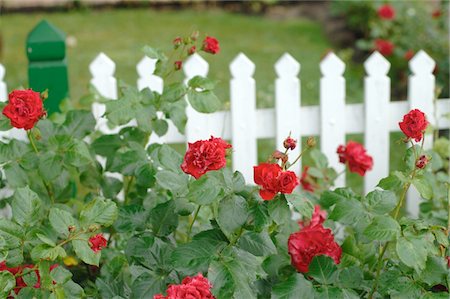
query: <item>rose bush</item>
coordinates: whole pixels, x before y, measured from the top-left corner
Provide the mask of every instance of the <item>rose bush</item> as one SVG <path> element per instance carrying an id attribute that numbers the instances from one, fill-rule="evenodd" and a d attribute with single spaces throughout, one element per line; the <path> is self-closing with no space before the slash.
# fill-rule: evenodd
<path id="1" fill-rule="evenodd" d="M 183 155 L 166 144 L 147 144 L 151 134 L 162 136 L 167 132 L 169 118 L 182 134 L 186 123 L 185 107 L 188 103 L 196 110 L 207 113 L 221 107 L 213 92 L 214 80 L 196 76 L 185 84 L 174 79 L 174 61 L 184 61 L 199 39 L 196 34 L 175 39 L 171 60 L 160 51 L 149 47 L 143 48 L 147 55 L 158 60 L 157 72 L 164 75 L 166 84 L 162 94 L 121 84 L 119 99 L 107 101 L 94 92 L 80 101 L 88 108 L 93 99 L 106 104 L 105 118 L 111 126 L 125 125 L 135 118 L 138 126 L 124 127 L 117 133 L 105 135 L 95 131 L 95 121 L 90 111 L 73 109 L 66 102 L 61 113 L 42 118 L 44 113 L 29 113 L 19 104 L 15 114 L 4 113 L 0 120 L 0 129 L 10 129 L 17 114 L 32 128 L 27 129 L 29 142 L 14 140 L 0 143 L 0 160 L 2 164 L 2 206 L 11 209 L 11 217 L 0 217 L 0 295 L 4 298 L 150 298 L 158 299 L 205 298 L 229 299 L 280 298 L 448 298 L 450 275 L 448 268 L 449 246 L 449 210 L 448 139 L 437 139 L 432 150 L 423 149 L 427 121 L 419 112 L 409 112 L 398 126 L 406 134 L 403 141 L 410 146 L 405 150 L 404 166 L 380 181 L 377 188 L 368 194 L 357 194 L 348 188 L 334 188 L 334 181 L 340 175 L 328 165 L 327 158 L 315 148 L 315 139 L 309 138 L 299 156 L 293 158 L 291 150 L 298 145 L 290 136 L 268 160 L 254 166 L 254 182 L 245 182 L 242 175 L 227 168 L 227 157 L 232 154 L 232 145 L 216 136 L 191 143 Z M 349 170 L 365 176 L 375 162 L 361 144 L 349 142 L 336 148 L 336 154 Z M 423 199 L 418 218 L 408 216 L 403 210 L 408 190 L 412 185 Z M 293 172 L 291 166 L 300 161 L 307 150 L 314 163 L 304 166 L 302 174 Z"/>

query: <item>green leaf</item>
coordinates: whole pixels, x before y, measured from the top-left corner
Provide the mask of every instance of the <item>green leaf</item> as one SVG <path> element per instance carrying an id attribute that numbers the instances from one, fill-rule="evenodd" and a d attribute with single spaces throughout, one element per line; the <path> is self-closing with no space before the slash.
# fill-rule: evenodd
<path id="1" fill-rule="evenodd" d="M 32 225 L 36 223 L 40 220 L 42 203 L 38 195 L 27 186 L 26 187 L 17 189 L 14 194 L 13 199 L 11 205 L 13 217 L 19 224 L 23 225 L 28 226 Z"/>
<path id="2" fill-rule="evenodd" d="M 199 88 L 205 90 L 210 90 L 214 89 L 215 85 L 216 85 L 216 81 L 209 79 L 205 77 L 200 76 L 196 76 L 194 77 L 188 81 L 188 86 L 195 89 L 195 88 Z"/>
<path id="3" fill-rule="evenodd" d="M 164 61 L 168 59 L 167 58 L 161 50 L 160 50 L 147 45 L 142 48 L 143 53 L 150 58 Z"/>
<path id="4" fill-rule="evenodd" d="M 448 269 L 447 262 L 443 257 L 430 256 L 427 260 L 425 268 L 420 275 L 420 280 L 426 283 L 430 286 L 441 284 L 445 285 L 446 278 Z"/>
<path id="5" fill-rule="evenodd" d="M 140 276 L 132 283 L 131 288 L 131 294 L 130 299 L 152 298 L 156 294 L 165 292 L 166 288 L 166 281 L 161 277 L 149 271 Z"/>
<path id="6" fill-rule="evenodd" d="M 113 156 L 122 145 L 122 140 L 119 135 L 103 135 L 93 141 L 92 145 L 91 145 L 94 150 L 96 154 L 107 157 Z"/>
<path id="7" fill-rule="evenodd" d="M 0 295 L 2 295 L 6 298 L 8 294 L 12 291 L 16 284 L 15 276 L 8 271 L 1 271 L 0 274 Z"/>
<path id="8" fill-rule="evenodd" d="M 96 198 L 84 207 L 80 214 L 80 221 L 84 226 L 88 226 L 92 224 L 98 224 L 106 227 L 112 225 L 116 219 L 118 215 L 118 210 L 116 204 L 110 200 L 101 198 Z"/>
<path id="9" fill-rule="evenodd" d="M 256 231 L 261 231 L 265 225 L 266 226 L 269 222 L 270 218 L 269 217 L 267 205 L 256 201 L 254 201 L 249 210 L 251 219 Z"/>
<path id="10" fill-rule="evenodd" d="M 119 208 L 118 220 L 114 224 L 114 228 L 119 232 L 126 232 L 141 231 L 146 228 L 147 221 L 149 217 L 149 211 L 145 210 L 142 206 L 138 205 L 130 205 L 126 206 L 123 206 Z"/>
<path id="11" fill-rule="evenodd" d="M 23 274 L 24 274 L 22 277 L 24 281 L 27 286 L 34 287 L 38 281 L 38 278 L 35 270 L 27 269 L 27 268 L 23 270 Z"/>
<path id="12" fill-rule="evenodd" d="M 238 244 L 240 248 L 247 251 L 256 256 L 266 256 L 271 254 L 275 254 L 277 251 L 275 246 L 268 233 L 266 232 L 261 232 L 259 233 L 251 231 L 248 231 L 240 237 Z"/>
<path id="13" fill-rule="evenodd" d="M 82 234 L 79 239 L 76 239 L 72 240 L 72 245 L 77 256 L 84 262 L 90 265 L 98 266 L 101 255 L 101 252 L 94 252 L 90 247 L 87 241 L 89 237 L 90 236 L 86 234 Z"/>
<path id="14" fill-rule="evenodd" d="M 49 214 L 49 220 L 52 227 L 55 231 L 67 237 L 69 234 L 68 226 L 75 226 L 75 228 L 78 224 L 77 221 L 73 218 L 72 214 L 64 210 L 63 210 L 56 208 L 51 208 Z"/>
<path id="15" fill-rule="evenodd" d="M 414 178 L 412 183 L 417 190 L 420 194 L 422 198 L 427 199 L 432 199 L 433 195 L 433 191 L 432 187 L 426 179 L 422 176 Z"/>
<path id="16" fill-rule="evenodd" d="M 50 151 L 45 153 L 40 157 L 39 162 L 39 172 L 43 179 L 47 181 L 51 181 L 57 177 L 61 175 L 62 169 L 62 157 Z"/>
<path id="17" fill-rule="evenodd" d="M 63 258 L 67 256 L 66 251 L 60 246 L 58 246 L 54 247 L 47 244 L 41 244 L 34 247 L 31 252 L 31 257 L 34 261 L 38 261 L 43 259 L 48 260 L 54 261 L 55 260 L 59 257 Z"/>
<path id="18" fill-rule="evenodd" d="M 72 110 L 67 112 L 66 118 L 61 128 L 61 133 L 71 136 L 75 138 L 81 139 L 87 135 L 88 135 L 94 131 L 96 123 L 91 111 L 76 110 Z"/>
<path id="19" fill-rule="evenodd" d="M 187 196 L 188 200 L 195 203 L 199 205 L 207 205 L 212 203 L 218 200 L 220 191 L 222 190 L 217 179 L 213 176 L 208 175 L 208 173 L 196 180 L 192 180 L 189 184 L 189 192 Z"/>
<path id="20" fill-rule="evenodd" d="M 165 144 L 156 147 L 153 149 L 149 148 L 148 150 L 153 162 L 155 167 L 160 167 L 166 170 L 169 170 L 177 173 L 181 172 L 180 166 L 183 160 L 181 155 L 170 146 Z"/>
<path id="21" fill-rule="evenodd" d="M 287 200 L 294 208 L 294 209 L 302 215 L 302 217 L 309 219 L 311 218 L 314 210 L 314 206 L 311 201 L 310 201 L 305 197 L 300 194 L 296 193 L 291 193 L 293 194 L 286 194 L 285 196 Z"/>
<path id="22" fill-rule="evenodd" d="M 387 216 L 376 216 L 370 224 L 366 228 L 364 231 L 364 235 L 371 240 L 376 241 L 382 241 L 380 242 L 390 241 L 396 239 L 400 232 L 400 227 L 397 221 L 392 218 L 393 217 Z"/>
<path id="23" fill-rule="evenodd" d="M 308 275 L 314 278 L 318 282 L 322 284 L 331 284 L 335 282 L 336 276 L 336 272 L 337 268 L 333 260 L 329 257 L 324 255 L 315 256 L 311 262 L 309 266 L 309 270 Z"/>
<path id="24" fill-rule="evenodd" d="M 94 164 L 94 161 L 85 142 L 84 142 L 80 140 L 74 139 L 72 144 L 67 150 L 65 157 L 66 162 L 71 165 L 75 167 L 82 167 L 87 165 L 88 164 Z"/>
<path id="25" fill-rule="evenodd" d="M 311 149 L 310 155 L 316 167 L 320 169 L 323 169 L 328 167 L 328 161 L 325 155 L 317 149 L 313 149 L 312 151 Z"/>
<path id="26" fill-rule="evenodd" d="M 337 203 L 341 201 L 352 199 L 358 199 L 358 196 L 349 188 L 336 188 L 335 190 L 331 191 L 327 191 L 323 192 L 320 198 L 319 202 L 321 207 L 326 208 L 328 208 Z"/>
<path id="27" fill-rule="evenodd" d="M 41 260 L 38 265 L 38 272 L 39 270 L 41 288 L 46 289 L 50 289 L 52 285 L 52 280 L 50 274 L 50 261 L 46 260 Z"/>
<path id="28" fill-rule="evenodd" d="M 396 246 L 396 250 L 397 254 L 402 262 L 409 267 L 413 268 L 419 273 L 425 269 L 427 258 L 427 239 L 423 238 L 408 237 L 410 238 L 403 237 L 399 237 L 397 241 Z"/>
<path id="29" fill-rule="evenodd" d="M 173 232 L 177 228 L 178 224 L 178 216 L 175 212 L 175 205 L 174 200 L 169 200 L 168 202 L 162 203 L 158 205 L 151 211 L 150 216 L 150 220 L 152 227 L 153 233 L 157 236 L 166 236 Z"/>
<path id="30" fill-rule="evenodd" d="M 237 195 L 233 195 L 225 198 L 219 203 L 217 221 L 220 227 L 224 233 L 228 235 L 233 233 L 239 228 L 244 225 L 249 215 L 247 201 L 242 197 Z"/>
<path id="31" fill-rule="evenodd" d="M 268 211 L 270 216 L 273 221 L 279 225 L 283 224 L 290 220 L 291 214 L 289 207 L 285 198 L 282 194 L 281 196 L 277 196 L 272 200 L 268 202 Z"/>
<path id="32" fill-rule="evenodd" d="M 13 188 L 18 188 L 27 186 L 29 183 L 29 179 L 27 173 L 18 163 L 14 161 L 4 166 L 5 176 L 7 179 L 8 185 Z"/>
<path id="33" fill-rule="evenodd" d="M 183 134 L 185 133 L 185 128 L 187 121 L 186 108 L 187 104 L 185 100 L 179 100 L 179 101 L 172 103 L 168 103 L 164 105 L 163 104 L 162 110 L 170 119 L 177 128 L 180 133 Z"/>
<path id="34" fill-rule="evenodd" d="M 362 269 L 357 266 L 353 266 L 342 269 L 339 273 L 337 278 L 337 282 L 341 288 L 360 289 L 362 289 L 362 284 L 364 280 L 364 275 Z"/>
<path id="35" fill-rule="evenodd" d="M 397 203 L 397 199 L 395 193 L 391 191 L 375 190 L 366 195 L 366 200 L 370 211 L 380 215 L 389 213 L 394 209 Z"/>
<path id="36" fill-rule="evenodd" d="M 150 165 L 151 164 L 146 163 L 139 166 L 135 169 L 134 175 L 136 178 L 136 184 L 143 187 L 148 188 L 153 187 L 156 181 L 155 177 L 157 170 Z"/>
<path id="37" fill-rule="evenodd" d="M 63 284 L 69 281 L 72 277 L 72 273 L 68 270 L 66 269 L 62 266 L 57 266 L 59 267 L 54 268 L 50 273 L 52 280 L 59 284 Z"/>
<path id="38" fill-rule="evenodd" d="M 168 85 L 164 87 L 163 93 L 161 99 L 162 102 L 167 102 L 171 103 L 179 101 L 186 94 L 187 90 L 186 85 L 182 82 L 177 82 Z"/>
<path id="39" fill-rule="evenodd" d="M 358 200 L 354 199 L 342 199 L 337 202 L 333 210 L 328 218 L 339 222 L 343 224 L 349 225 L 357 223 L 360 219 L 366 216 L 366 214 L 362 204 Z"/>
<path id="40" fill-rule="evenodd" d="M 55 247 L 56 246 L 55 241 L 54 241 L 50 238 L 47 236 L 43 234 L 37 233 L 36 236 L 43 242 L 48 245 L 52 247 Z"/>
<path id="41" fill-rule="evenodd" d="M 163 136 L 167 133 L 168 129 L 168 123 L 166 120 L 162 119 L 155 119 L 152 124 L 154 132 L 159 136 Z"/>
<path id="42" fill-rule="evenodd" d="M 314 298 L 314 290 L 311 282 L 305 279 L 303 275 L 298 273 L 295 273 L 289 276 L 287 280 L 277 284 L 273 287 L 272 292 L 271 299 L 287 299 L 310 298 Z"/>
<path id="43" fill-rule="evenodd" d="M 193 108 L 199 112 L 204 113 L 210 113 L 218 111 L 222 107 L 222 103 L 212 91 L 207 90 L 199 92 L 194 90 L 189 90 L 188 97 L 189 101 Z"/>
<path id="44" fill-rule="evenodd" d="M 171 171 L 163 170 L 162 170 L 157 172 L 156 176 L 156 180 L 159 185 L 163 188 L 169 190 L 174 194 L 177 195 L 181 195 L 186 193 L 187 189 L 188 178 L 185 174 L 181 173 L 176 173 Z"/>

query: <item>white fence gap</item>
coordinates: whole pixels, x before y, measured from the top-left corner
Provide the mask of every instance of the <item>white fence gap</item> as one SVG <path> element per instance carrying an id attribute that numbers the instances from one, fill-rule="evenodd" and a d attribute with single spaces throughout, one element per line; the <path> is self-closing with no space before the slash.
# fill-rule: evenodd
<path id="1" fill-rule="evenodd" d="M 390 63 L 378 52 L 374 52 L 367 60 L 364 65 L 367 75 L 364 81 L 365 128 L 364 141 L 367 151 L 373 158 L 373 169 L 365 174 L 365 192 L 367 193 L 372 190 L 378 183 L 381 177 L 385 177 L 389 175 L 389 149 L 390 145 L 389 126 L 390 79 L 387 75 L 390 68 Z"/>
<path id="2" fill-rule="evenodd" d="M 324 58 L 320 64 L 320 69 L 323 76 L 320 81 L 320 138 L 321 150 L 328 158 L 330 166 L 334 168 L 339 173 L 345 170 L 345 166 L 340 163 L 336 151 L 339 145 L 345 145 L 345 120 L 350 118 L 352 115 L 346 115 L 345 106 L 345 80 L 343 76 L 345 69 L 345 64 L 335 54 L 331 52 Z M 345 174 L 341 174 L 337 179 L 335 183 L 336 187 L 340 187 L 345 185 Z"/>
<path id="3" fill-rule="evenodd" d="M 289 134 L 298 141 L 297 146 L 290 154 L 291 162 L 300 154 L 301 146 L 301 138 L 300 129 L 301 131 L 300 121 L 301 117 L 299 108 L 301 96 L 300 81 L 297 77 L 300 71 L 300 65 L 292 56 L 286 53 L 275 63 L 275 70 L 278 78 L 276 79 L 275 86 L 276 142 L 277 149 L 284 152 L 283 141 Z M 298 174 L 300 173 L 301 165 L 300 161 L 290 169 Z"/>

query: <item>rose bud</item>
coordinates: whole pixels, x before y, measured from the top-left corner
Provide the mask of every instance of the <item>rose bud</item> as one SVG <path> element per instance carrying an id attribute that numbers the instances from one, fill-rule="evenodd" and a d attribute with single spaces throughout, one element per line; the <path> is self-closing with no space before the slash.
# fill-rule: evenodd
<path id="1" fill-rule="evenodd" d="M 98 234 L 89 238 L 89 245 L 92 250 L 96 253 L 99 251 L 100 251 L 107 246 L 107 241 L 104 237 L 103 234 Z"/>
<path id="2" fill-rule="evenodd" d="M 76 229 L 76 227 L 72 225 L 69 225 L 68 228 L 69 233 L 70 232 L 74 232 Z"/>
<path id="3" fill-rule="evenodd" d="M 178 37 L 174 39 L 173 42 L 174 48 L 177 49 L 183 42 L 183 41 L 181 37 Z"/>
<path id="4" fill-rule="evenodd" d="M 176 71 L 181 69 L 182 67 L 182 61 L 175 61 L 174 64 L 174 68 Z"/>
<path id="5" fill-rule="evenodd" d="M 298 142 L 294 139 L 290 137 L 288 137 L 284 140 L 283 145 L 285 149 L 287 149 L 294 150 L 296 147 L 296 143 Z"/>
<path id="6" fill-rule="evenodd" d="M 220 49 L 219 43 L 217 39 L 213 37 L 207 36 L 206 37 L 203 42 L 202 50 L 206 52 L 211 54 L 215 54 L 219 53 Z"/>
<path id="7" fill-rule="evenodd" d="M 307 142 L 307 146 L 311 148 L 316 146 L 316 141 L 314 137 L 308 137 Z"/>
<path id="8" fill-rule="evenodd" d="M 189 48 L 188 51 L 188 55 L 191 55 L 195 53 L 196 51 L 196 46 L 193 46 Z"/>
<path id="9" fill-rule="evenodd" d="M 416 162 L 416 167 L 420 169 L 424 169 L 428 163 L 429 161 L 429 160 L 426 155 L 421 155 L 417 161 Z"/>

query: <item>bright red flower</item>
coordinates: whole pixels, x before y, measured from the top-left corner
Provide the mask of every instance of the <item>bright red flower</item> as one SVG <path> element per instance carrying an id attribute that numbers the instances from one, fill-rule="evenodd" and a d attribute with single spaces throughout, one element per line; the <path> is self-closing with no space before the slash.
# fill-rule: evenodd
<path id="1" fill-rule="evenodd" d="M 175 61 L 174 64 L 174 69 L 176 70 L 180 70 L 182 67 L 183 62 L 181 61 Z"/>
<path id="2" fill-rule="evenodd" d="M 413 50 L 409 49 L 409 50 L 405 52 L 404 57 L 404 59 L 408 61 L 412 59 L 413 58 L 415 53 L 414 52 Z"/>
<path id="3" fill-rule="evenodd" d="M 183 163 L 181 164 L 181 168 L 185 173 L 190 174 L 197 179 L 207 172 L 213 170 L 217 170 L 226 166 L 226 150 L 232 147 L 232 146 L 220 138 L 216 138 L 212 137 L 208 140 L 201 140 L 188 144 L 188 149 L 185 155 Z"/>
<path id="4" fill-rule="evenodd" d="M 389 56 L 393 54 L 394 48 L 394 44 L 391 42 L 387 40 L 380 39 L 376 39 L 375 42 L 375 49 L 379 52 L 384 56 Z"/>
<path id="5" fill-rule="evenodd" d="M 9 101 L 7 105 L 3 108 L 3 114 L 10 119 L 11 125 L 16 128 L 22 128 L 26 130 L 31 130 L 34 126 L 46 113 L 43 107 L 43 103 L 41 98 L 40 93 L 34 91 L 30 89 L 26 90 L 16 90 L 12 91 L 9 95 Z"/>
<path id="6" fill-rule="evenodd" d="M 310 192 L 314 192 L 314 188 L 312 184 L 308 181 L 312 178 L 308 175 L 309 166 L 304 166 L 304 168 L 300 178 L 300 183 L 303 189 L 304 190 Z"/>
<path id="7" fill-rule="evenodd" d="M 404 115 L 402 122 L 399 122 L 399 126 L 402 132 L 409 138 L 413 139 L 417 142 L 421 141 L 424 133 L 428 125 L 425 114 L 421 111 L 417 109 L 413 109 L 408 114 Z"/>
<path id="8" fill-rule="evenodd" d="M 294 139 L 290 137 L 288 137 L 284 140 L 283 145 L 285 149 L 287 149 L 294 150 L 296 147 L 297 141 Z"/>
<path id="9" fill-rule="evenodd" d="M 310 222 L 305 228 L 301 226 L 300 231 L 295 233 L 291 234 L 288 240 L 288 251 L 291 257 L 291 261 L 294 267 L 300 272 L 305 273 L 309 271 L 309 265 L 315 256 L 326 255 L 332 258 L 336 264 L 339 264 L 342 253 L 341 247 L 335 242 L 333 233 L 330 229 L 324 228 L 322 224 L 326 218 L 324 214 L 317 206 Z"/>
<path id="10" fill-rule="evenodd" d="M 299 183 L 298 179 L 295 173 L 291 171 L 282 171 L 279 176 L 278 179 L 278 191 L 281 193 L 286 194 L 290 194 Z"/>
<path id="11" fill-rule="evenodd" d="M 219 53 L 220 49 L 219 43 L 217 39 L 213 37 L 206 36 L 206 37 L 203 42 L 202 50 L 208 53 L 215 54 Z"/>
<path id="12" fill-rule="evenodd" d="M 262 163 L 254 167 L 254 182 L 262 187 L 259 192 L 260 196 L 265 200 L 271 200 L 277 194 L 279 190 L 278 183 L 278 178 L 281 172 L 282 172 L 282 168 L 278 164 L 270 163 Z"/>
<path id="13" fill-rule="evenodd" d="M 189 48 L 188 51 L 188 55 L 193 55 L 196 51 L 196 46 L 193 46 Z"/>
<path id="14" fill-rule="evenodd" d="M 167 290 L 167 296 L 164 296 L 161 294 L 154 295 L 153 299 L 216 299 L 211 292 L 212 285 L 200 272 L 197 276 L 193 277 L 189 277 L 184 278 L 181 284 L 177 285 L 170 285 Z"/>
<path id="15" fill-rule="evenodd" d="M 367 154 L 365 149 L 362 145 L 358 143 L 353 141 L 349 141 L 346 146 L 340 145 L 337 150 L 339 157 L 340 162 L 348 165 L 350 171 L 357 173 L 361 176 L 365 175 L 366 171 L 371 170 L 373 165 L 373 161 L 372 157 Z"/>
<path id="16" fill-rule="evenodd" d="M 378 12 L 378 16 L 382 19 L 389 20 L 391 20 L 395 18 L 395 10 L 391 5 L 387 4 L 380 6 L 377 12 Z"/>
<path id="17" fill-rule="evenodd" d="M 429 161 L 426 155 L 421 155 L 417 161 L 415 165 L 417 168 L 421 169 L 425 168 Z"/>
<path id="18" fill-rule="evenodd" d="M 442 11 L 439 9 L 437 9 L 432 12 L 432 17 L 435 19 L 440 18 L 441 14 L 442 16 Z"/>
<path id="19" fill-rule="evenodd" d="M 98 234 L 89 238 L 89 244 L 91 249 L 95 252 L 101 251 L 101 250 L 107 246 L 107 241 L 104 237 L 102 233 Z"/>

